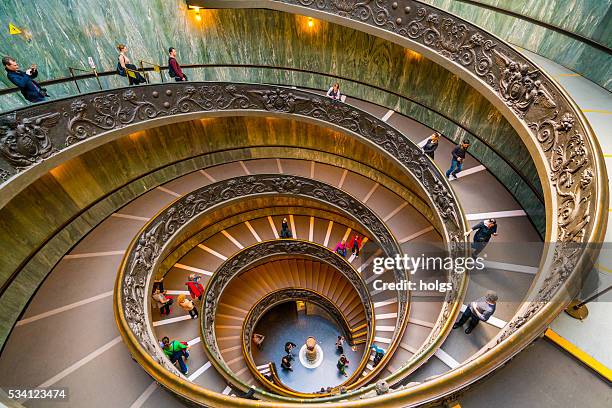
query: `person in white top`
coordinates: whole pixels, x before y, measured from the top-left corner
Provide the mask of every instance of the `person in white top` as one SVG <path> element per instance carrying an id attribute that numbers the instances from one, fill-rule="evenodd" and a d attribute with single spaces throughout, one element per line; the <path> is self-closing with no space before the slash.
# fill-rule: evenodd
<path id="1" fill-rule="evenodd" d="M 118 58 L 117 72 L 121 76 L 126 76 L 129 81 L 129 85 L 138 85 L 146 82 L 145 78 L 142 76 L 135 65 L 131 63 L 129 58 L 127 55 L 127 46 L 124 44 L 120 44 L 116 46 L 119 53 Z"/>
<path id="2" fill-rule="evenodd" d="M 326 95 L 328 97 L 334 100 L 341 100 L 341 94 L 339 88 L 339 83 L 334 83 L 333 85 L 328 91 Z"/>

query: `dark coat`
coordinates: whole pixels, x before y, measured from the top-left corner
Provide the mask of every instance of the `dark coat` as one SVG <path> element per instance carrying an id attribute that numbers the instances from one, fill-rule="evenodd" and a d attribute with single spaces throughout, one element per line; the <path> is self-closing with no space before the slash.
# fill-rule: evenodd
<path id="1" fill-rule="evenodd" d="M 34 70 L 29 76 L 26 72 L 20 71 L 11 71 L 7 70 L 7 76 L 10 81 L 18 87 L 20 88 L 21 92 L 25 99 L 31 102 L 40 102 L 44 100 L 45 96 L 41 91 L 40 87 L 33 79 L 37 77 L 38 71 Z"/>

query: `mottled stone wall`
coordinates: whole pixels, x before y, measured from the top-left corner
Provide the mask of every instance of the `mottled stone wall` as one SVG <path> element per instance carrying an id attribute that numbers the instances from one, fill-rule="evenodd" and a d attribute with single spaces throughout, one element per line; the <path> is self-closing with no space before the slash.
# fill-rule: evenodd
<path id="1" fill-rule="evenodd" d="M 612 92 L 612 58 L 610 54 L 569 36 L 515 17 L 491 10 L 477 5 L 465 3 L 459 0 L 422 0 L 422 1 L 457 15 L 484 28 L 509 42 L 544 56 L 582 75 Z M 475 0 L 483 4 L 501 8 L 549 24 L 590 39 L 612 49 L 612 0 L 524 0 L 520 1 L 498 0 Z"/>
<path id="2" fill-rule="evenodd" d="M 0 34 L 0 52 L 14 55 L 24 65 L 33 62 L 39 63 L 42 79 L 67 76 L 66 65 L 85 66 L 87 57 L 91 56 L 101 71 L 114 69 L 117 60 L 116 43 L 127 43 L 133 62 L 140 59 L 166 64 L 166 48 L 171 45 L 178 48 L 182 63 L 251 64 L 298 68 L 333 74 L 364 82 L 399 94 L 402 98 L 358 84 L 342 84 L 346 93 L 400 111 L 457 141 L 465 136 L 476 135 L 492 146 L 493 150 L 473 138 L 472 153 L 507 186 L 542 231 L 544 227 L 542 204 L 523 179 L 528 180 L 541 194 L 541 189 L 535 168 L 527 151 L 515 131 L 495 107 L 466 83 L 448 71 L 417 54 L 387 41 L 350 29 L 319 21 L 310 29 L 305 17 L 264 10 L 204 10 L 200 24 L 186 10 L 182 0 L 106 0 L 94 1 L 40 0 L 33 2 L 9 0 L 0 3 L 0 13 L 19 26 L 32 32 L 31 43 L 20 36 L 9 36 L 4 30 Z M 324 76 L 275 70 L 214 68 L 188 71 L 189 79 L 277 83 L 326 88 L 332 80 Z M 74 83 L 48 87 L 54 97 L 76 93 Z M 125 85 L 125 78 L 114 76 L 102 78 L 104 88 Z M 0 109 L 6 109 L 21 101 L 20 94 L 9 97 L 0 97 Z M 94 79 L 80 82 L 82 89 L 92 91 L 98 87 Z M 520 171 L 520 176 L 494 152 L 499 152 Z M 7 82 L 1 74 L 0 80 Z"/>

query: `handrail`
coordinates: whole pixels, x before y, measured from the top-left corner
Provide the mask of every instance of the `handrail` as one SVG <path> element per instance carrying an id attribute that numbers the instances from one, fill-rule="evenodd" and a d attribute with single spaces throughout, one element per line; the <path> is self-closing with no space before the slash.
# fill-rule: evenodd
<path id="1" fill-rule="evenodd" d="M 469 4 L 474 6 L 479 7 L 503 14 L 508 15 L 551 30 L 570 37 L 578 41 L 582 42 L 607 54 L 612 54 L 612 49 L 605 45 L 593 39 L 572 31 L 568 30 L 556 25 L 542 21 L 532 17 L 512 11 L 503 7 L 491 4 L 483 3 L 479 1 L 471 0 L 456 0 L 456 1 Z"/>
<path id="2" fill-rule="evenodd" d="M 547 213 L 546 241 L 556 244 L 546 249 L 537 275 L 524 303 L 506 326 L 487 346 L 482 352 L 460 367 L 428 381 L 377 399 L 380 406 L 410 406 L 439 400 L 482 378 L 501 366 L 542 333 L 546 326 L 569 302 L 578 289 L 581 276 L 590 269 L 599 250 L 599 246 L 587 247 L 592 243 L 601 242 L 605 230 L 609 197 L 606 173 L 600 146 L 583 114 L 565 90 L 535 64 L 504 41 L 479 27 L 440 9 L 415 0 L 392 2 L 336 2 L 305 0 L 207 0 L 208 8 L 266 8 L 318 18 L 371 33 L 417 51 L 453 72 L 474 86 L 497 107 L 515 128 L 532 155 L 544 188 Z M 345 406 L 359 406 L 348 402 Z"/>
<path id="3" fill-rule="evenodd" d="M 126 127 L 138 124 L 154 125 L 153 121 L 163 116 L 165 123 L 172 122 L 174 114 L 178 116 L 176 120 L 184 120 L 184 114 L 198 114 L 204 110 L 213 114 L 223 111 L 252 113 L 261 112 L 270 116 L 283 116 L 305 118 L 331 126 L 360 138 L 395 161 L 406 174 L 411 174 L 422 189 L 430 186 L 429 199 L 443 226 L 441 231 L 447 242 L 455 242 L 463 239 L 461 232 L 466 224 L 456 198 L 440 171 L 415 145 L 390 126 L 374 116 L 346 104 L 335 102 L 305 91 L 259 84 L 197 83 L 175 83 L 130 88 L 118 93 L 113 91 L 92 94 L 52 103 L 62 111 L 45 114 L 57 122 L 46 124 L 45 134 L 55 145 L 59 145 L 58 140 L 68 137 L 67 146 L 116 131 L 127 132 Z M 16 121 L 29 121 L 29 111 L 40 112 L 38 107 L 20 110 Z M 92 116 L 104 115 L 115 121 L 91 121 Z M 137 355 L 143 351 L 137 347 L 130 350 Z M 153 367 L 143 360 L 142 365 L 156 371 Z M 405 319 L 406 313 L 400 313 L 400 319 Z M 111 105 L 107 105 L 106 97 L 110 98 Z M 81 148 L 85 143 L 78 143 Z M 44 158 L 43 165 L 48 161 Z"/>
<path id="4" fill-rule="evenodd" d="M 162 67 L 158 64 L 157 64 L 142 60 L 139 61 L 141 69 L 144 73 L 145 69 L 144 64 L 146 64 L 150 66 L 154 72 L 158 72 L 160 74 L 161 82 L 164 83 L 165 81 L 164 76 L 162 72 L 162 69 L 167 69 L 167 67 Z"/>
<path id="5" fill-rule="evenodd" d="M 290 67 L 262 65 L 254 64 L 186 64 L 181 67 L 187 69 L 214 68 L 243 68 L 272 69 L 326 76 L 345 82 L 352 82 L 356 84 L 378 90 L 415 104 L 423 108 L 434 112 L 486 146 L 504 161 L 527 185 L 539 200 L 543 202 L 543 196 L 539 189 L 534 185 L 532 181 L 525 177 L 517 166 L 500 152 L 495 149 L 485 139 L 474 133 L 463 125 L 445 114 L 425 104 L 394 91 L 390 90 L 355 79 L 336 74 L 332 74 L 306 69 Z M 53 85 L 71 81 L 72 77 L 65 77 L 51 80 L 39 82 L 40 85 Z M 19 92 L 19 88 L 15 87 L 0 89 L 0 96 L 7 94 Z M 110 70 L 99 73 L 99 76 L 112 76 L 117 75 L 116 70 Z M 85 79 L 92 78 L 92 75 L 82 75 L 75 78 L 80 79 Z M 159 65 L 161 71 L 167 70 L 168 66 Z M 153 67 L 143 68 L 144 71 L 154 71 Z M 163 74 L 160 70 L 160 75 L 164 84 Z M 308 87 L 302 87 L 305 89 L 312 89 Z M 419 120 L 413 119 L 422 124 Z M 270 84 L 273 85 L 282 85 L 280 84 Z"/>
<path id="6" fill-rule="evenodd" d="M 258 300 L 249 311 L 243 322 L 242 331 L 242 348 L 244 358 L 252 374 L 256 376 L 261 383 L 278 393 L 296 398 L 302 398 L 325 397 L 333 393 L 312 393 L 298 392 L 287 386 L 279 378 L 279 383 L 270 385 L 261 374 L 254 363 L 251 351 L 251 339 L 255 327 L 260 318 L 267 312 L 275 306 L 288 301 L 299 300 L 305 297 L 311 302 L 318 303 L 326 310 L 331 307 L 337 311 L 333 315 L 336 319 L 337 315 L 342 321 L 341 327 L 348 333 L 350 333 L 347 319 L 343 312 L 337 307 L 331 299 L 313 289 L 301 288 L 283 288 L 270 293 Z M 369 360 L 369 347 L 365 347 L 364 353 L 358 366 L 351 377 L 334 387 L 334 389 L 349 383 L 364 370 Z M 364 323 L 367 327 L 369 325 L 368 333 L 372 333 L 375 323 L 373 314 L 372 321 Z M 372 342 L 370 334 L 370 338 L 369 345 Z"/>
<path id="7" fill-rule="evenodd" d="M 82 93 L 81 92 L 76 76 L 74 75 L 74 71 L 93 73 L 96 79 L 99 86 L 100 90 L 103 90 L 102 84 L 101 84 L 98 73 L 96 68 L 94 67 L 89 70 L 78 68 L 72 67 L 68 67 L 71 76 L 74 82 L 77 89 L 78 93 Z"/>

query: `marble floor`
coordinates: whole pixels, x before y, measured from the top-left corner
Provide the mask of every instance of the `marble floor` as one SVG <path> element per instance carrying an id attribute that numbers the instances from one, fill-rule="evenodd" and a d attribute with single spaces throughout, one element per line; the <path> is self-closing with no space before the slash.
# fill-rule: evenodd
<path id="1" fill-rule="evenodd" d="M 262 350 L 254 350 L 253 354 L 256 365 L 260 365 L 271 361 L 275 362 L 279 377 L 283 383 L 293 390 L 303 392 L 317 392 L 321 387 L 336 386 L 344 382 L 347 378 L 340 374 L 336 366 L 340 354 L 336 351 L 335 343 L 340 330 L 335 323 L 323 317 L 316 315 L 306 315 L 304 311 L 296 312 L 290 304 L 284 304 L 270 311 L 261 319 L 256 328 L 256 332 L 266 336 Z M 324 355 L 321 365 L 313 369 L 307 368 L 299 362 L 298 352 L 308 336 L 314 336 L 321 347 Z M 298 345 L 292 365 L 293 371 L 281 369 L 281 359 L 284 355 L 284 345 L 288 340 Z M 352 374 L 360 359 L 363 354 L 363 346 L 354 351 L 350 347 L 344 346 L 344 353 L 350 361 L 347 371 L 348 377 Z"/>

